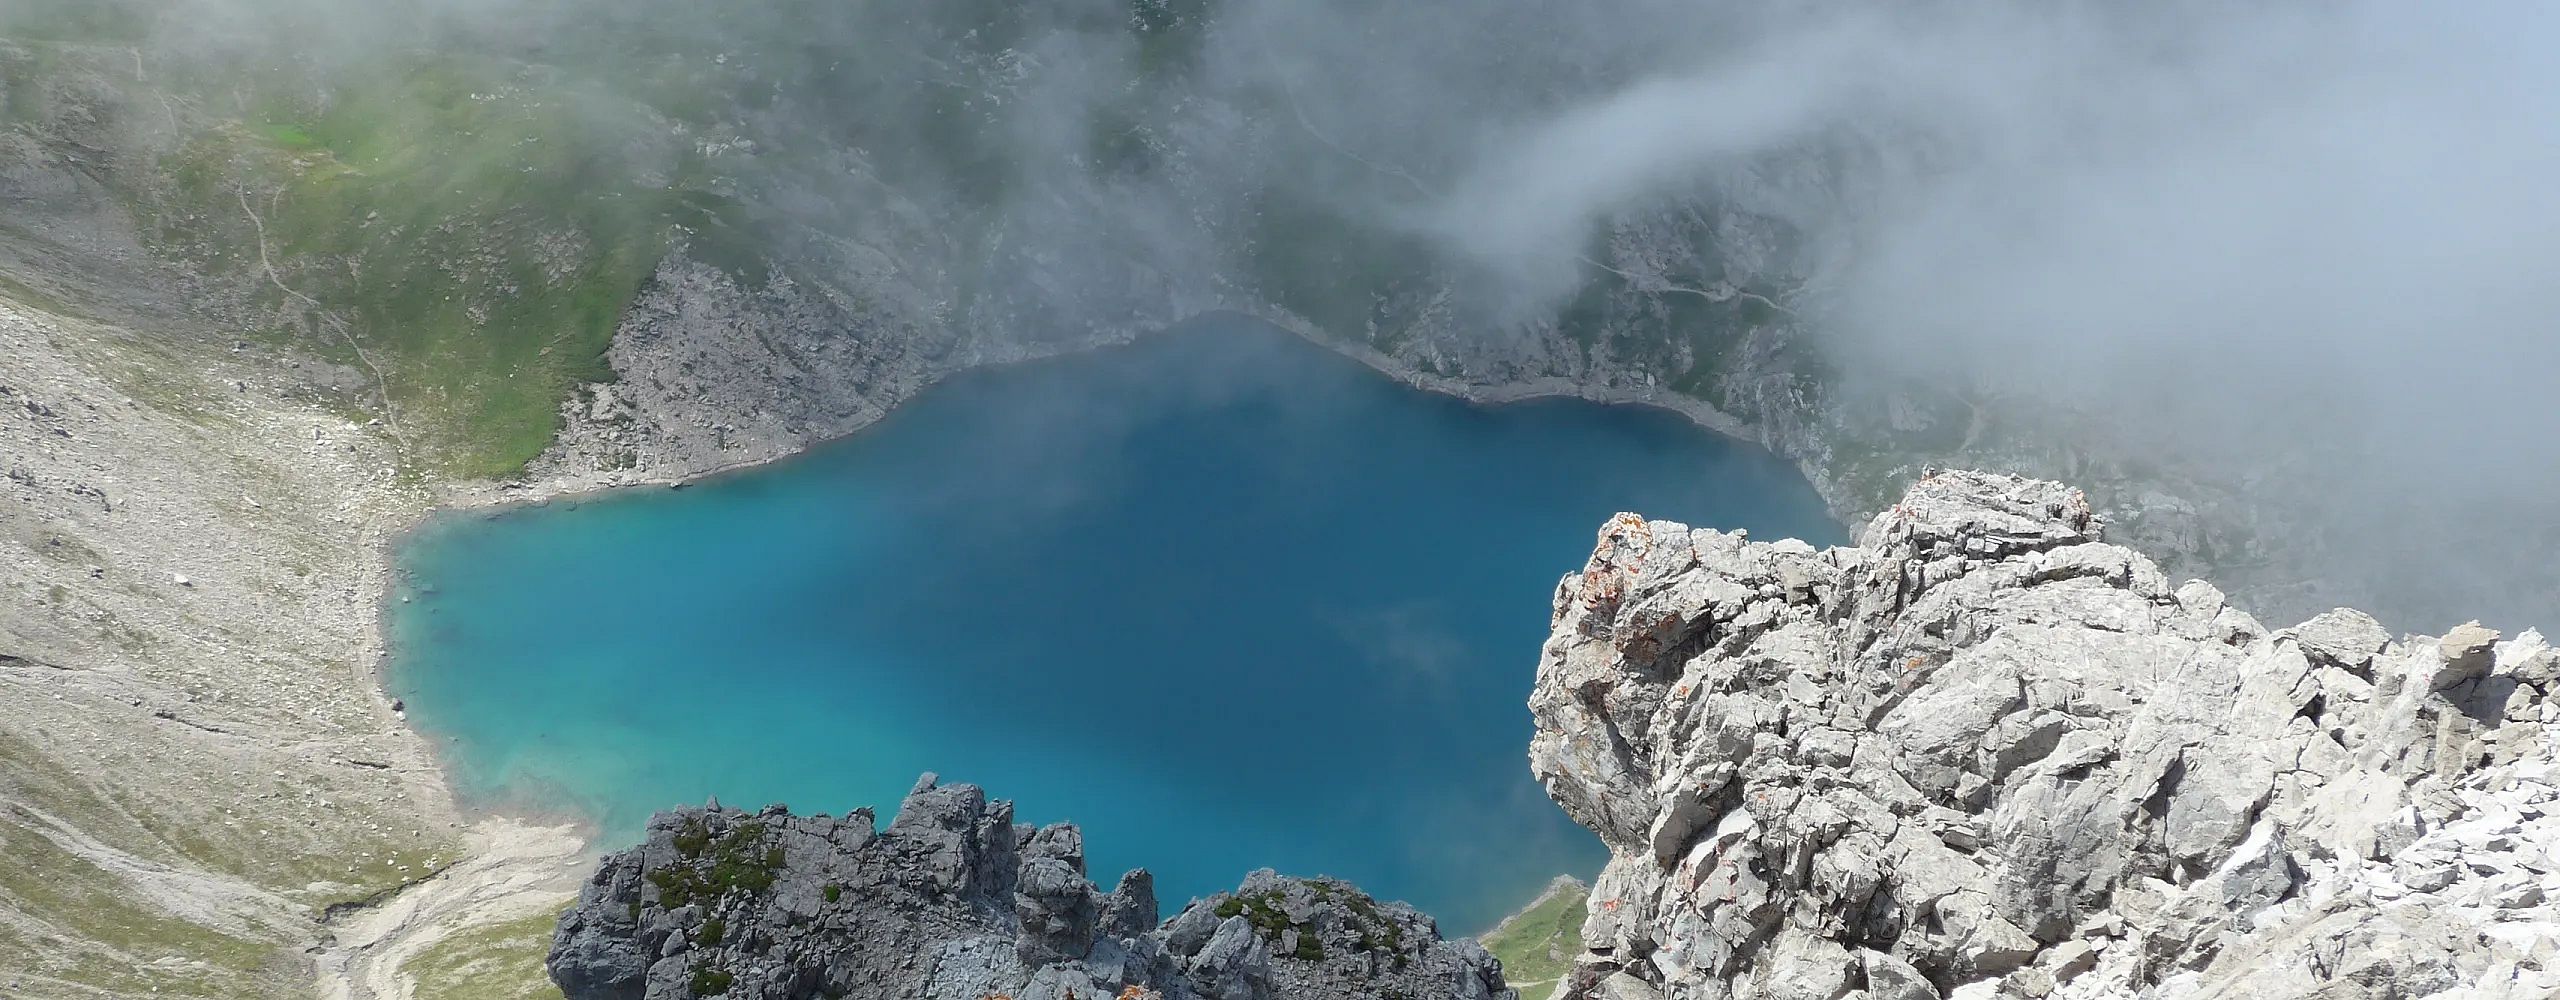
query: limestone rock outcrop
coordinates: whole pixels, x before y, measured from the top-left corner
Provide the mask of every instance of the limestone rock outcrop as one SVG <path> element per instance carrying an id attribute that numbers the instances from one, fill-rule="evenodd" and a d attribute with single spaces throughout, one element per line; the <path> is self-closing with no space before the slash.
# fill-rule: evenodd
<path id="1" fill-rule="evenodd" d="M 2344 609 L 2271 631 L 2202 582 L 2173 583 L 2145 556 L 2101 541 L 2103 523 L 2077 491 L 2050 482 L 1945 471 L 1920 481 L 1852 546 L 1827 551 L 1622 515 L 1607 525 L 1587 566 L 1561 583 L 1533 697 L 1532 767 L 1557 802 L 1609 845 L 1613 859 L 1595 885 L 1579 964 L 1558 995 L 1633 1000 L 2059 997 L 2545 998 L 2560 994 L 2560 761 L 2547 727 L 2560 720 L 2560 655 L 2531 630 L 2509 639 L 2474 624 L 2440 637 L 2394 637 L 2371 617 Z"/>
<path id="2" fill-rule="evenodd" d="M 973 785 L 943 785 L 927 774 L 882 831 L 867 808 L 839 818 L 705 807 L 660 813 L 641 846 L 605 858 L 559 926 L 547 968 L 570 1000 L 663 1000 L 715 996 L 742 1000 L 910 998 L 925 1000 L 1310 1000 L 1401 997 L 1407 1000 L 1516 1000 L 1493 958 L 1472 941 L 1443 942 L 1431 919 L 1402 904 L 1380 903 L 1343 882 L 1255 873 L 1236 891 L 1197 900 L 1160 926 L 1152 880 L 1144 870 L 1129 872 L 1107 893 L 1087 879 L 1082 835 L 1074 825 L 1019 826 L 1007 801 L 990 801 Z"/>

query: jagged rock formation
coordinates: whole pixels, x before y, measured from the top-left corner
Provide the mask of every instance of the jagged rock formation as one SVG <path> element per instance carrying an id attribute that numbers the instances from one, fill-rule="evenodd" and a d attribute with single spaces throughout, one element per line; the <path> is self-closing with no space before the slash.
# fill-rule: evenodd
<path id="1" fill-rule="evenodd" d="M 2174 585 L 2144 555 L 2099 541 L 2102 524 L 2078 492 L 2050 482 L 1937 472 L 1868 526 L 1858 547 L 1821 551 L 1622 515 L 1603 530 L 1589 565 L 1560 584 L 1535 694 L 1532 765 L 1555 799 L 1613 849 L 1594 891 L 1582 957 L 1561 995 L 1615 998 L 2247 997 L 2551 997 L 2560 987 L 2560 757 L 2545 729 L 2559 714 L 2560 656 L 2531 631 L 2509 641 L 2477 626 L 2396 641 L 2371 617 L 2342 609 L 2272 632 L 2200 581 Z"/>
<path id="2" fill-rule="evenodd" d="M 754 814 L 715 806 L 662 813 L 653 819 L 644 845 L 606 858 L 560 924 L 548 967 L 570 1000 L 729 998 L 932 998 L 936 1000 L 1323 1000 L 1335 997 L 1416 1000 L 1516 1000 L 1491 956 L 1472 941 L 1443 942 L 1431 919 L 1402 904 L 1379 903 L 1343 882 L 1255 873 L 1235 892 L 1195 901 L 1160 926 L 1151 877 L 1133 870 L 1105 893 L 1087 879 L 1081 834 L 1072 824 L 1016 825 L 1009 802 L 988 800 L 974 785 L 940 785 L 927 774 L 881 832 L 868 808 L 838 818 L 792 815 L 777 805 Z"/>

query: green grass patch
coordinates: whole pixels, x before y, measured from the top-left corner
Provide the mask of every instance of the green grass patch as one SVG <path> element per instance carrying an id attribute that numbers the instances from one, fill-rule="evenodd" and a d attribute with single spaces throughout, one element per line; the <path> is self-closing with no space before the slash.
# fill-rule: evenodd
<path id="1" fill-rule="evenodd" d="M 558 405 L 579 383 L 609 379 L 603 356 L 623 309 L 668 246 L 667 197 L 632 185 L 605 153 L 614 138 L 575 112 L 574 101 L 556 93 L 494 88 L 488 76 L 433 63 L 413 70 L 383 89 L 356 92 L 295 133 L 326 152 L 279 198 L 268 232 L 280 251 L 300 257 L 355 262 L 347 278 L 325 270 L 326 301 L 346 302 L 364 339 L 397 359 L 389 378 L 402 411 L 419 413 L 438 431 L 434 450 L 448 471 L 470 476 L 509 476 L 546 447 L 556 432 Z"/>
<path id="2" fill-rule="evenodd" d="M 1214 913 L 1222 919 L 1242 915 L 1266 940 L 1277 941 L 1287 932 L 1294 929 L 1299 932 L 1295 948 L 1290 957 L 1311 961 L 1321 961 L 1324 955 L 1322 945 L 1310 925 L 1294 924 L 1281 907 L 1282 897 L 1275 893 L 1230 897 L 1216 906 Z"/>
<path id="3" fill-rule="evenodd" d="M 1322 902 L 1339 902 L 1348 913 L 1347 928 L 1357 935 L 1357 948 L 1363 952 L 1389 955 L 1397 969 L 1408 965 L 1403 929 L 1376 907 L 1375 900 L 1346 883 L 1324 878 L 1294 880 Z M 1242 916 L 1264 939 L 1277 943 L 1292 929 L 1299 934 L 1292 957 L 1310 961 L 1323 960 L 1325 952 L 1314 925 L 1294 922 L 1286 910 L 1287 896 L 1285 889 L 1224 897 L 1211 911 L 1221 919 Z"/>
<path id="4" fill-rule="evenodd" d="M 176 917 L 150 906 L 138 886 L 66 852 L 31 827 L 0 819 L 0 853 L 11 861 L 0 869 L 0 906 L 33 917 L 61 935 L 38 934 L 33 941 L 39 962 L 34 971 L 105 990 L 187 996 L 257 995 L 278 960 L 278 943 L 225 934 Z"/>
<path id="5" fill-rule="evenodd" d="M 352 806 L 335 811 L 329 832 L 304 840 L 271 836 L 261 827 L 288 820 L 245 818 L 237 825 L 171 814 L 165 803 L 126 787 L 91 785 L 40 751 L 44 732 L 21 733 L 0 729 L 0 799 L 31 803 L 123 853 L 154 861 L 226 875 L 293 896 L 315 882 L 336 885 L 335 893 L 299 900 L 317 910 L 330 903 L 360 900 L 428 875 L 428 860 L 448 861 L 457 857 L 462 846 L 440 832 L 413 838 L 387 832 L 366 834 L 359 829 L 367 819 L 388 827 L 400 818 L 356 811 Z"/>
<path id="6" fill-rule="evenodd" d="M 1274 191 L 1259 199 L 1250 236 L 1250 277 L 1265 296 L 1336 338 L 1365 341 L 1373 325 L 1389 339 L 1407 325 L 1391 306 L 1398 293 L 1431 285 L 1433 248 L 1423 239 L 1343 216 L 1310 198 Z M 1392 341 L 1373 344 L 1381 350 L 1393 350 Z"/>
<path id="7" fill-rule="evenodd" d="M 257 873 L 260 881 L 279 888 L 320 912 L 334 905 L 369 902 L 433 874 L 429 860 L 449 865 L 462 849 L 458 843 L 434 838 L 419 846 L 391 847 L 390 834 L 375 840 L 358 840 L 314 845 L 317 852 L 279 860 Z M 324 892 L 304 893 L 298 890 L 314 883 L 333 887 Z"/>
<path id="8" fill-rule="evenodd" d="M 562 993 L 549 979 L 544 966 L 560 913 L 546 910 L 511 921 L 488 925 L 446 938 L 409 961 L 402 969 L 416 984 L 415 1000 L 560 1000 Z"/>
<path id="9" fill-rule="evenodd" d="M 59 297 L 8 275 L 0 274 L 0 297 L 5 297 L 17 305 L 61 317 L 79 319 L 91 319 L 86 313 L 73 307 Z"/>
<path id="10" fill-rule="evenodd" d="M 1278 892 L 1258 895 L 1233 896 L 1221 902 L 1212 912 L 1221 919 L 1245 916 L 1249 924 L 1270 937 L 1292 927 L 1292 921 L 1280 907 L 1282 900 Z"/>
<path id="11" fill-rule="evenodd" d="M 769 889 L 785 860 L 783 848 L 767 843 L 765 825 L 746 821 L 715 837 L 699 817 L 695 817 L 672 838 L 680 856 L 677 862 L 649 872 L 646 879 L 658 889 L 658 905 L 671 911 L 697 901 L 709 904 L 732 892 L 760 893 Z"/>
<path id="12" fill-rule="evenodd" d="M 461 846 L 441 833 L 411 839 L 390 833 L 368 834 L 358 829 L 365 818 L 390 826 L 399 818 L 338 809 L 332 835 L 294 841 L 267 835 L 252 819 L 235 825 L 170 815 L 165 805 L 130 788 L 91 786 L 37 750 L 44 733 L 20 734 L 0 730 L 0 798 L 31 803 L 122 852 L 150 860 L 236 877 L 265 888 L 298 897 L 312 883 L 333 884 L 335 891 L 299 900 L 317 910 L 331 903 L 357 901 L 428 875 L 428 860 L 448 861 L 458 856 Z"/>
<path id="13" fill-rule="evenodd" d="M 130 854 L 168 861 L 174 852 L 127 812 L 38 749 L 45 741 L 45 734 L 0 730 L 0 799 L 30 803 L 83 830 L 87 834 Z"/>
<path id="14" fill-rule="evenodd" d="M 1501 962 L 1507 983 L 1516 988 L 1552 983 L 1570 972 L 1574 958 L 1582 951 L 1581 931 L 1587 915 L 1588 891 L 1577 886 L 1548 896 L 1481 939 L 1480 943 Z"/>
<path id="15" fill-rule="evenodd" d="M 0 3 L 0 36 L 20 41 L 42 41 L 99 44 L 131 43 L 143 40 L 148 34 L 150 20 L 145 4 L 136 0 L 8 0 Z"/>
<path id="16" fill-rule="evenodd" d="M 266 252 L 287 287 L 326 306 L 346 327 L 313 320 L 292 333 L 303 347 L 366 373 L 377 366 L 418 462 L 463 477 L 511 477 L 552 442 L 561 404 L 581 385 L 614 377 L 604 355 L 625 308 L 684 229 L 716 264 L 761 281 L 761 258 L 737 203 L 698 190 L 705 171 L 637 103 L 555 73 L 490 59 L 443 55 L 378 67 L 317 97 L 297 92 L 264 95 L 248 120 L 195 137 L 163 160 L 168 183 L 148 212 L 163 239 L 267 284 L 258 243 L 263 222 Z M 310 314 L 294 296 L 268 287 L 259 293 L 290 316 Z M 642 163 L 674 164 L 673 184 L 645 183 Z"/>
<path id="17" fill-rule="evenodd" d="M 291 150 L 314 150 L 321 147 L 321 141 L 299 124 L 269 122 L 253 127 L 256 133 L 277 145 Z"/>
<path id="18" fill-rule="evenodd" d="M 203 365 L 186 356 L 184 347 L 134 338 L 118 343 L 97 368 L 126 396 L 162 413 L 201 427 L 237 423 L 214 411 L 209 401 L 232 392 L 229 386 L 205 377 Z"/>
<path id="19" fill-rule="evenodd" d="M 53 47 L 40 44 L 19 52 L 0 52 L 0 120 L 13 124 L 28 125 L 42 123 L 49 109 L 45 78 L 55 70 L 60 57 Z"/>

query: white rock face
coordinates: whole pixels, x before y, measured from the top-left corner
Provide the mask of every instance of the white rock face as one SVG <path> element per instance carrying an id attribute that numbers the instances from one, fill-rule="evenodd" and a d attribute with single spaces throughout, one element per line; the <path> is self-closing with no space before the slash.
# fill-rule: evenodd
<path id="1" fill-rule="evenodd" d="M 2541 998 L 2560 996 L 2560 755 L 2551 739 L 2560 656 L 2531 630 L 2511 640 L 2476 626 L 2395 641 L 2372 617 L 2341 609 L 2272 633 L 2202 581 L 2173 586 L 2147 557 L 2100 541 L 2102 525 L 2079 492 L 2051 482 L 1951 472 L 1926 478 L 1866 530 L 1858 547 L 1826 551 L 1620 515 L 1604 528 L 1588 566 L 1561 582 L 1534 696 L 1533 768 L 1556 801 L 1609 844 L 1613 859 L 1594 887 L 1582 961 L 1561 997 L 1921 1000 L 1934 997 Z"/>

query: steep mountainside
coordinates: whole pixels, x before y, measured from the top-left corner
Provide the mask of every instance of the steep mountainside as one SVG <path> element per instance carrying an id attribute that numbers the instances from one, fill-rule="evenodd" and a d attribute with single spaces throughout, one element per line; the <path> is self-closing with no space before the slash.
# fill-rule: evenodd
<path id="1" fill-rule="evenodd" d="M 187 308 L 270 360 L 317 354 L 349 369 L 343 404 L 385 421 L 412 469 L 439 476 L 662 480 L 756 460 L 857 428 L 925 383 L 964 367 L 1122 340 L 1214 308 L 1259 315 L 1420 383 L 1490 399 L 1545 392 L 1665 404 L 1794 457 L 1845 518 L 1871 515 L 1925 464 L 1966 464 L 2072 479 L 2146 552 L 2291 613 L 2366 594 L 2419 617 L 2540 607 L 2560 592 L 2551 570 L 2477 537 L 2534 526 L 2415 514 L 2397 519 L 2427 540 L 2385 557 L 2343 524 L 2308 448 L 2231 468 L 2157 450 L 2111 414 L 2057 412 L 1966 381 L 1860 380 L 1834 351 L 1822 292 L 1842 250 L 1819 241 L 1819 220 L 1858 201 L 1839 167 L 1858 151 L 1819 142 L 1700 179 L 1693 190 L 1622 207 L 1592 232 L 1568 297 L 1523 307 L 1472 262 L 1410 227 L 1454 182 L 1477 119 L 1497 108 L 1539 108 L 1611 85 L 1613 60 L 1716 37 L 1716 11 L 1644 12 L 1661 34 L 1647 43 L 1558 38 L 1553 10 L 1530 2 L 1491 4 L 1435 58 L 1489 70 L 1461 109 L 1419 103 L 1386 128 L 1340 106 L 1365 72 L 1322 37 L 1271 38 L 1271 5 L 1203 0 L 1091 0 L 1031 9 L 980 3 L 834 5 L 774 0 L 723 16 L 678 3 L 432 6 L 310 18 L 299 0 L 240 5 L 202 0 L 46 0 L 0 12 L 0 262 L 15 288 L 64 302 L 186 299 Z M 2482 582 L 2398 583 L 2374 564 L 2457 542 L 2484 553 Z"/>
<path id="2" fill-rule="evenodd" d="M 2437 637 L 2394 638 L 2370 617 L 2344 609 L 2271 631 L 2201 581 L 2174 585 L 2149 558 L 2100 540 L 2103 522 L 2079 492 L 2047 482 L 1948 471 L 1927 477 L 1868 527 L 1858 547 L 1825 551 L 1625 516 L 1605 527 L 1590 564 L 1560 585 L 1536 691 L 1533 766 L 1559 804 L 1610 844 L 1567 995 L 1613 998 L 2249 997 L 2551 997 L 2560 981 L 2560 754 L 2547 727 L 2560 718 L 2560 655 L 2531 630 L 2511 640 L 2471 624 Z"/>

